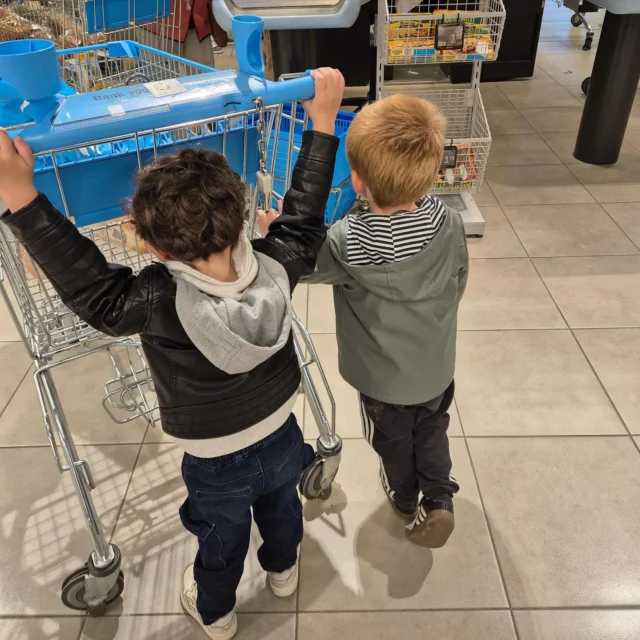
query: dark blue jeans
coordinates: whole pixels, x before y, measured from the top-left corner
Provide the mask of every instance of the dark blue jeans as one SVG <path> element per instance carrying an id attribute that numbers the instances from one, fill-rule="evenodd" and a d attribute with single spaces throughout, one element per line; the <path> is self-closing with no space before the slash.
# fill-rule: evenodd
<path id="1" fill-rule="evenodd" d="M 195 562 L 194 573 L 198 589 L 198 610 L 205 624 L 211 624 L 234 609 L 236 601 L 236 590 L 242 576 L 250 541 L 251 509 L 263 540 L 257 556 L 262 567 L 267 572 L 282 572 L 292 567 L 297 561 L 297 550 L 303 535 L 302 507 L 297 489 L 303 469 L 313 461 L 315 455 L 312 447 L 305 442 L 295 417 L 292 413 L 286 423 L 270 436 L 250 447 L 232 454 L 215 458 L 198 458 L 185 453 L 182 468 L 183 477 L 188 490 L 188 497 L 180 509 L 181 519 L 186 529 L 198 537 L 199 549 Z"/>

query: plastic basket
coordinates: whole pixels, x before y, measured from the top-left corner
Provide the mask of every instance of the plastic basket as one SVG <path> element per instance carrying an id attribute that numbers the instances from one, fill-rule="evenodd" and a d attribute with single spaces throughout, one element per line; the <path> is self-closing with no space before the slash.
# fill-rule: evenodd
<path id="1" fill-rule="evenodd" d="M 498 55 L 506 14 L 502 0 L 425 0 L 421 3 L 407 0 L 386 0 L 383 26 L 386 56 L 385 64 L 393 65 L 467 62 L 477 60 L 495 60 Z M 455 23 L 459 21 L 464 22 L 464 41 L 461 49 L 444 49 L 439 47 L 446 45 L 436 42 L 438 25 L 442 23 Z M 413 4 L 417 7 L 410 12 L 406 13 Z"/>
<path id="2" fill-rule="evenodd" d="M 342 218 L 355 202 L 356 196 L 350 181 L 350 171 L 346 154 L 346 136 L 348 129 L 356 114 L 351 112 L 339 112 L 336 121 L 335 134 L 340 141 L 336 157 L 336 161 L 332 183 L 332 188 L 325 212 L 325 221 L 328 225 Z M 290 174 L 297 159 L 302 142 L 303 125 L 300 121 L 305 114 L 301 106 L 296 113 L 296 122 L 292 141 L 290 140 L 291 120 L 282 117 L 279 133 L 278 131 L 276 153 L 273 155 L 273 146 L 276 142 L 275 132 L 271 132 L 268 145 L 269 156 L 275 159 L 274 167 L 271 169 L 274 181 L 274 190 L 281 195 L 286 189 L 286 177 Z M 283 112 L 287 113 L 286 105 Z"/>
<path id="3" fill-rule="evenodd" d="M 438 106 L 447 118 L 446 145 L 457 146 L 457 160 L 455 169 L 441 169 L 437 179 L 430 192 L 437 194 L 447 194 L 465 192 L 477 192 L 481 186 L 488 159 L 491 142 L 491 136 L 479 89 L 426 89 L 407 90 L 402 92 L 428 100 Z"/>

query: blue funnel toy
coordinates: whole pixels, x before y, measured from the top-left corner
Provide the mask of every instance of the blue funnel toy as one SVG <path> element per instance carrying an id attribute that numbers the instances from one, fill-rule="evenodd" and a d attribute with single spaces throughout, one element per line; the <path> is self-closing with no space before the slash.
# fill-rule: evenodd
<path id="1" fill-rule="evenodd" d="M 0 125 L 5 126 L 12 126 L 33 121 L 38 122 L 50 112 L 57 104 L 56 94 L 60 91 L 61 85 L 55 43 L 47 40 L 21 40 L 0 43 Z"/>

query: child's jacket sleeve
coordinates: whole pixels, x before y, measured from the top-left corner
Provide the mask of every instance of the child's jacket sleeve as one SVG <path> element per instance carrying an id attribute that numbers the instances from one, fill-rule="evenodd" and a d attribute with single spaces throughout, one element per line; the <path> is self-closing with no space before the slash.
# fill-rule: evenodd
<path id="1" fill-rule="evenodd" d="M 308 130 L 303 135 L 301 150 L 293 170 L 291 186 L 284 199 L 282 215 L 272 222 L 266 238 L 252 241 L 254 248 L 280 262 L 286 268 L 292 292 L 300 278 L 313 272 L 318 254 L 326 236 L 326 227 L 324 221 L 324 213 L 330 192 L 339 140 L 333 136 Z"/>
<path id="2" fill-rule="evenodd" d="M 36 199 L 15 213 L 4 212 L 2 219 L 51 282 L 64 304 L 93 327 L 110 336 L 134 335 L 141 332 L 146 324 L 153 282 L 153 269 L 145 269 L 136 278 L 129 267 L 108 263 L 103 254 L 91 240 L 80 233 L 72 222 L 60 213 L 44 195 L 40 194 Z"/>
<path id="3" fill-rule="evenodd" d="M 325 284 L 336 285 L 343 284 L 343 279 L 336 259 L 333 254 L 332 245 L 331 230 L 329 230 L 329 234 L 321 248 L 318 256 L 315 271 L 303 279 L 305 283 L 314 284 Z"/>

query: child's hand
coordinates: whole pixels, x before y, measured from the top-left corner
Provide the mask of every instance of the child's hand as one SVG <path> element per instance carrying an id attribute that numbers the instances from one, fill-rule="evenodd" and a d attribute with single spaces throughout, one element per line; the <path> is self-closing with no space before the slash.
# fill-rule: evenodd
<path id="1" fill-rule="evenodd" d="M 313 130 L 333 135 L 335 130 L 335 122 L 343 97 L 345 85 L 344 79 L 340 71 L 330 68 L 321 68 L 310 72 L 315 82 L 315 98 L 303 102 L 303 106 L 313 123 Z"/>
<path id="2" fill-rule="evenodd" d="M 278 211 L 272 208 L 268 213 L 262 210 L 257 210 L 257 221 L 258 227 L 262 235 L 265 236 L 267 235 L 271 222 L 281 215 L 282 213 L 283 200 L 281 199 L 278 203 Z"/>
<path id="3" fill-rule="evenodd" d="M 18 137 L 13 141 L 5 130 L 0 128 L 0 195 L 11 212 L 16 212 L 34 200 L 38 194 L 33 183 L 34 157 L 29 146 L 22 138 Z"/>

